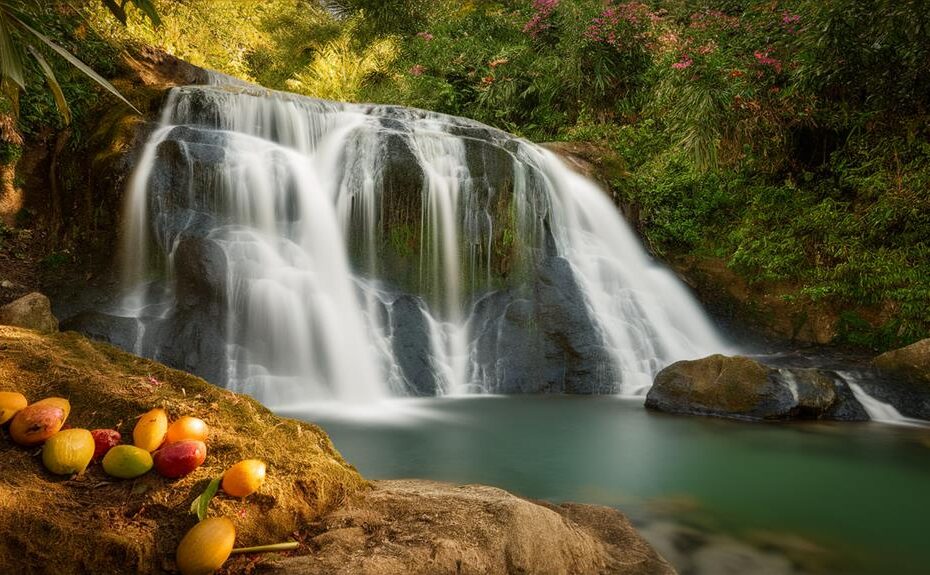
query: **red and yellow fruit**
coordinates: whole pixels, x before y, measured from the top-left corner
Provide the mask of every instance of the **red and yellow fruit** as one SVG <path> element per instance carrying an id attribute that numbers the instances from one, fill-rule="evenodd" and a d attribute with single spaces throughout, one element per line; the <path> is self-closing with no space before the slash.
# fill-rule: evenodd
<path id="1" fill-rule="evenodd" d="M 95 447 L 93 459 L 98 460 L 104 456 L 108 451 L 119 444 L 121 440 L 121 435 L 118 431 L 111 429 L 96 429 L 91 431 L 91 433 L 94 439 Z"/>
<path id="2" fill-rule="evenodd" d="M 168 478 L 180 478 L 190 473 L 200 466 L 206 459 L 206 446 L 202 441 L 190 440 L 185 440 L 174 443 L 169 443 L 154 453 L 154 466 L 159 474 Z"/>
<path id="3" fill-rule="evenodd" d="M 123 479 L 130 479 L 138 477 L 149 471 L 153 465 L 152 455 L 147 451 L 138 447 L 129 445 L 118 445 L 109 450 L 104 457 L 102 463 L 104 471 L 111 476 Z"/>
<path id="4" fill-rule="evenodd" d="M 0 425 L 4 424 L 12 419 L 16 413 L 27 407 L 28 403 L 27 399 L 21 394 L 17 392 L 0 392 Z"/>
<path id="5" fill-rule="evenodd" d="M 198 418 L 189 416 L 183 416 L 169 425 L 167 432 L 166 439 L 166 443 L 170 444 L 186 440 L 192 440 L 205 442 L 208 435 L 208 426 L 204 421 Z"/>
<path id="6" fill-rule="evenodd" d="M 91 432 L 85 429 L 69 429 L 57 433 L 49 438 L 45 443 L 42 449 L 42 459 L 45 466 L 50 472 L 60 475 L 82 474 L 93 458 L 95 442 Z"/>
<path id="7" fill-rule="evenodd" d="M 260 460 L 254 459 L 250 459 L 241 461 L 231 467 L 224 473 L 222 481 L 222 490 L 229 495 L 236 497 L 245 497 L 257 491 L 264 482 L 266 473 L 266 464 Z"/>
<path id="8" fill-rule="evenodd" d="M 168 424 L 167 414 L 162 408 L 155 408 L 144 414 L 140 417 L 133 431 L 133 442 L 135 446 L 150 452 L 152 452 L 159 448 L 164 441 L 167 434 Z"/>
<path id="9" fill-rule="evenodd" d="M 43 443 L 61 429 L 70 411 L 70 405 L 68 401 L 62 398 L 48 398 L 28 406 L 17 412 L 10 425 L 10 434 L 14 442 L 24 446 L 35 446 Z"/>
<path id="10" fill-rule="evenodd" d="M 219 569 L 228 558 L 233 548 L 235 541 L 235 527 L 232 521 L 225 517 L 205 519 L 190 529 L 180 542 L 176 554 L 177 566 L 182 575 L 207 575 Z"/>

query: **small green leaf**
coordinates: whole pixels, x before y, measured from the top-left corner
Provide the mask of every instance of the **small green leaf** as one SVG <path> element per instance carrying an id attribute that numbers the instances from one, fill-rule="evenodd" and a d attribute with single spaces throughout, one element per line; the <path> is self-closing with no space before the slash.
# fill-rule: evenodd
<path id="1" fill-rule="evenodd" d="M 208 507 L 210 502 L 217 492 L 220 486 L 221 478 L 214 478 L 209 484 L 202 494 L 194 500 L 190 508 L 191 513 L 196 514 L 199 520 L 201 521 L 206 518 Z"/>

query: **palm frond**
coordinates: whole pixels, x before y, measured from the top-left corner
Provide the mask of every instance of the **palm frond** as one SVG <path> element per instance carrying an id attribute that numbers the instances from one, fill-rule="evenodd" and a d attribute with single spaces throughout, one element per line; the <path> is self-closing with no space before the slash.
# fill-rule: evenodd
<path id="1" fill-rule="evenodd" d="M 52 93 L 58 109 L 62 116 L 64 123 L 67 125 L 71 123 L 71 111 L 60 85 L 51 67 L 39 51 L 29 44 L 28 49 L 38 63 L 45 77 L 50 90 Z"/>
<path id="2" fill-rule="evenodd" d="M 102 87 L 111 93 L 137 113 L 141 115 L 141 112 L 134 106 L 109 82 L 87 65 L 67 50 L 57 44 L 40 32 L 31 27 L 23 21 L 13 17 L 15 22 L 75 67 Z"/>
<path id="3" fill-rule="evenodd" d="M 10 80 L 21 88 L 25 88 L 25 75 L 24 75 L 22 54 L 18 44 L 14 41 L 12 36 L 14 23 L 10 15 L 0 8 L 0 73 L 2 77 Z"/>

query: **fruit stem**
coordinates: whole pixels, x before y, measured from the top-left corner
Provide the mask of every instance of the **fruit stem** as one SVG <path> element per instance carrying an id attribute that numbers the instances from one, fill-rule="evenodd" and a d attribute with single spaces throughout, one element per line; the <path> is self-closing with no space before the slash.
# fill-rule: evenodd
<path id="1" fill-rule="evenodd" d="M 233 549 L 231 554 L 259 553 L 270 552 L 277 552 L 293 550 L 299 548 L 299 543 L 294 541 L 281 543 L 250 547 Z"/>

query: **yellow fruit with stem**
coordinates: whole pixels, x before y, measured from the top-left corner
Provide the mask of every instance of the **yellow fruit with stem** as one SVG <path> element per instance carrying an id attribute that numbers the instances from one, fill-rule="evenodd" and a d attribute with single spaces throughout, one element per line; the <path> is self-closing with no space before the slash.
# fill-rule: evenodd
<path id="1" fill-rule="evenodd" d="M 235 541 L 235 527 L 232 521 L 226 517 L 204 519 L 189 530 L 182 539 L 177 549 L 176 560 L 179 571 L 184 575 L 207 575 L 219 569 L 228 558 L 232 551 Z"/>

